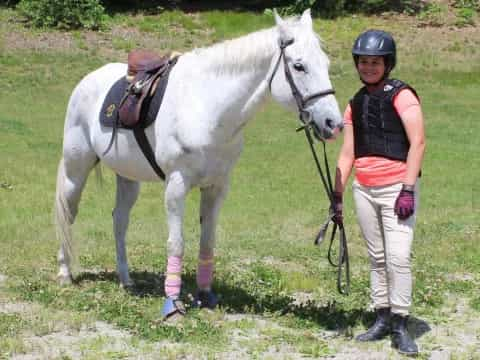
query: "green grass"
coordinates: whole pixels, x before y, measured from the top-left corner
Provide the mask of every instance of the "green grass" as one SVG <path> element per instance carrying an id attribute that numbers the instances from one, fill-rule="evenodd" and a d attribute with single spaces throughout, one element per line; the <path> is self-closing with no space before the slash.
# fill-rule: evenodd
<path id="1" fill-rule="evenodd" d="M 239 329 L 247 335 L 242 344 L 251 358 L 261 358 L 269 348 L 286 346 L 294 352 L 312 357 L 333 355 L 340 340 L 332 344 L 316 337 L 319 331 L 341 329 L 347 338 L 353 329 L 362 329 L 371 317 L 365 311 L 368 301 L 368 258 L 355 219 L 350 191 L 346 195 L 345 214 L 351 255 L 352 295 L 344 297 L 336 293 L 335 270 L 326 263 L 326 243 L 317 249 L 312 242 L 327 212 L 328 205 L 304 137 L 295 132 L 297 118 L 273 103 L 265 106 L 246 129 L 244 153 L 233 173 L 231 190 L 222 210 L 219 223 L 215 287 L 222 297 L 223 307 L 211 315 L 189 309 L 189 317 L 179 326 L 167 326 L 157 322 L 162 302 L 167 232 L 161 184 L 144 184 L 132 214 L 128 242 L 128 253 L 133 277 L 137 284 L 135 294 L 120 289 L 115 276 L 115 248 L 111 227 L 111 211 L 114 199 L 114 175 L 105 169 L 103 189 L 98 189 L 92 176 L 86 187 L 74 230 L 79 247 L 81 265 L 86 269 L 74 287 L 60 288 L 55 282 L 57 244 L 52 224 L 51 210 L 54 196 L 56 167 L 60 157 L 65 107 L 72 89 L 82 76 L 113 57 L 121 59 L 129 49 L 142 42 L 137 38 L 124 39 L 108 33 L 101 35 L 112 40 L 110 46 L 116 53 L 108 56 L 91 52 L 85 36 L 73 32 L 77 50 L 32 50 L 9 47 L 5 27 L 0 27 L 2 37 L 0 57 L 0 231 L 0 273 L 8 276 L 8 285 L 0 291 L 12 301 L 19 299 L 40 304 L 51 311 L 62 310 L 74 317 L 102 320 L 133 333 L 133 342 L 167 340 L 172 343 L 186 344 L 207 357 L 232 348 L 230 333 Z M 445 301 L 445 293 L 466 297 L 476 315 L 480 310 L 478 288 L 480 268 L 478 179 L 480 171 L 476 154 L 479 147 L 478 98 L 480 91 L 479 40 L 474 38 L 462 43 L 447 37 L 434 44 L 426 35 L 422 42 L 415 30 L 406 35 L 399 24 L 387 23 L 385 19 L 361 17 L 316 21 L 315 26 L 325 40 L 325 46 L 330 55 L 332 80 L 342 108 L 359 85 L 349 54 L 352 39 L 367 26 L 390 27 L 399 38 L 399 65 L 394 75 L 412 84 L 421 96 L 426 121 L 427 151 L 423 168 L 421 205 L 414 247 L 414 316 L 436 318 Z M 270 15 L 211 11 L 188 16 L 178 12 L 166 12 L 158 16 L 144 15 L 112 17 L 112 27 L 126 25 L 150 36 L 166 36 L 181 49 L 202 45 L 270 26 L 273 20 Z M 19 335 L 30 326 L 39 333 L 51 331 L 46 316 L 38 321 L 26 320 L 21 315 L 0 314 L 0 347 L 11 354 L 26 351 Z M 185 295 L 194 290 L 198 232 L 198 190 L 188 197 L 185 226 Z M 250 319 L 227 321 L 226 317 L 238 314 L 261 318 L 276 325 L 259 330 L 257 323 Z M 309 294 L 313 300 L 299 305 L 293 302 L 298 293 Z M 166 357 L 190 354 L 189 350 L 173 348 L 166 351 Z M 332 165 L 341 142 L 327 145 Z M 84 346 L 101 349 L 103 342 L 99 340 Z M 8 19 L 11 11 L 0 9 L 0 19 Z M 14 22 L 14 31 L 24 31 Z M 112 358 L 126 355 L 111 353 Z"/>

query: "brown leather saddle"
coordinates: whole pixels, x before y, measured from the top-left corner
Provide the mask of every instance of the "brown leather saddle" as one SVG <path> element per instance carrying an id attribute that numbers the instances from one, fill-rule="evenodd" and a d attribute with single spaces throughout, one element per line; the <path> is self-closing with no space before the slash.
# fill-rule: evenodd
<path id="1" fill-rule="evenodd" d="M 159 79 L 171 65 L 169 56 L 161 56 L 153 52 L 146 50 L 136 50 L 129 53 L 128 58 L 127 80 L 130 84 L 119 106 L 119 121 L 124 125 L 128 127 L 134 127 L 141 119 L 141 112 L 142 106 L 145 100 L 154 95 Z"/>
<path id="2" fill-rule="evenodd" d="M 111 139 L 109 144 L 103 155 L 107 154 L 114 142 L 118 128 L 132 129 L 139 146 L 149 163 L 160 178 L 164 179 L 165 175 L 156 162 L 153 151 L 144 130 L 154 121 L 158 112 L 166 87 L 170 70 L 176 63 L 178 59 L 178 54 L 173 55 L 161 56 L 149 50 L 134 50 L 128 54 L 128 66 L 126 76 L 117 81 L 107 95 L 101 110 L 101 114 L 110 118 L 111 125 L 101 121 L 103 125 L 113 127 Z M 125 89 L 119 101 L 115 99 L 115 92 L 121 91 L 122 87 Z"/>

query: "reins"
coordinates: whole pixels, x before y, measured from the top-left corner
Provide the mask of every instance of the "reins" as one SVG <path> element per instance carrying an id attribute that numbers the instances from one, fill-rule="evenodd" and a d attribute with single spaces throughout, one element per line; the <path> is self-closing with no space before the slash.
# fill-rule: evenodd
<path id="1" fill-rule="evenodd" d="M 350 291 L 350 271 L 348 251 L 347 240 L 343 223 L 338 224 L 333 221 L 334 214 L 333 207 L 334 203 L 333 196 L 333 189 L 330 170 L 326 150 L 325 141 L 322 140 L 323 148 L 325 170 L 326 176 L 325 175 L 315 150 L 312 136 L 310 131 L 310 126 L 305 125 L 297 129 L 297 131 L 304 130 L 307 139 L 323 185 L 331 204 L 328 216 L 326 220 L 321 227 L 315 239 L 314 244 L 319 245 L 324 241 L 328 228 L 329 224 L 333 222 L 333 228 L 331 234 L 327 257 L 329 262 L 332 266 L 337 267 L 337 288 L 339 292 L 344 295 L 348 295 Z M 335 264 L 332 253 L 333 245 L 337 231 L 337 227 L 339 231 L 339 238 L 338 259 Z"/>
<path id="2" fill-rule="evenodd" d="M 321 139 L 323 146 L 325 173 L 321 165 L 315 150 L 311 129 L 314 125 L 309 112 L 305 110 L 307 103 L 312 100 L 321 97 L 334 94 L 335 89 L 329 89 L 312 94 L 305 97 L 301 94 L 295 83 L 285 55 L 285 48 L 294 43 L 294 38 L 289 40 L 280 42 L 280 54 L 271 74 L 269 81 L 269 85 L 270 93 L 273 79 L 283 57 L 285 75 L 295 99 L 299 113 L 299 118 L 303 125 L 297 129 L 297 132 L 302 130 L 304 131 L 323 185 L 330 202 L 330 208 L 328 217 L 320 229 L 315 239 L 315 245 L 320 245 L 323 241 L 327 232 L 329 224 L 333 222 L 333 227 L 331 235 L 327 258 L 329 262 L 332 266 L 337 267 L 337 288 L 339 292 L 344 295 L 348 295 L 350 291 L 350 272 L 347 241 L 343 223 L 338 224 L 333 221 L 334 211 L 333 186 L 326 151 L 325 141 Z M 333 256 L 333 243 L 336 237 L 337 229 L 339 230 L 339 248 L 338 261 L 334 263 Z"/>

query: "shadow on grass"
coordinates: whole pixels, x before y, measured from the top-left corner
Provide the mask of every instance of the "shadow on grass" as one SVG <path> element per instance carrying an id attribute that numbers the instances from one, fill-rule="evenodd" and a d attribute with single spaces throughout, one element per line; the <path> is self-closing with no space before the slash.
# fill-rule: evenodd
<path id="1" fill-rule="evenodd" d="M 294 297 L 270 293 L 271 289 L 265 287 L 265 292 L 255 295 L 241 287 L 231 285 L 218 280 L 215 283 L 215 292 L 219 295 L 220 305 L 227 313 L 236 313 L 261 315 L 267 313 L 278 313 L 282 315 L 293 315 L 298 318 L 311 321 L 328 330 L 334 330 L 347 333 L 350 329 L 360 324 L 368 329 L 375 321 L 375 314 L 362 308 L 345 310 L 334 302 L 320 305 L 313 301 L 298 302 Z M 164 286 L 164 274 L 146 271 L 140 272 L 133 271 L 130 275 L 135 284 L 124 289 L 132 296 L 139 297 L 165 297 Z M 78 286 L 85 282 L 98 282 L 102 281 L 118 283 L 118 277 L 114 271 L 100 271 L 98 272 L 84 272 L 77 276 L 74 282 Z M 188 304 L 188 299 L 192 297 L 196 290 L 196 277 L 194 272 L 187 272 L 182 278 L 182 289 L 183 297 Z M 430 326 L 423 320 L 411 316 L 409 320 L 409 330 L 412 336 L 418 338 L 431 330 Z"/>
<path id="2" fill-rule="evenodd" d="M 408 326 L 409 334 L 415 338 L 419 338 L 429 331 L 431 331 L 431 327 L 429 326 L 427 322 L 418 318 L 411 316 L 409 317 Z"/>
<path id="3" fill-rule="evenodd" d="M 124 288 L 130 295 L 140 297 L 145 297 L 149 296 L 154 297 L 164 297 L 165 295 L 163 286 L 164 282 L 164 276 L 158 273 L 145 271 L 140 272 L 134 271 L 129 273 L 131 278 L 133 281 L 133 285 Z M 114 271 L 84 271 L 74 278 L 73 285 L 80 285 L 85 282 L 110 282 L 119 284 L 117 273 Z"/>
<path id="4" fill-rule="evenodd" d="M 411 336 L 416 339 L 419 338 L 432 329 L 425 320 L 420 319 L 413 316 L 409 316 L 408 323 L 408 331 Z M 368 311 L 364 311 L 361 317 L 361 322 L 364 328 L 367 329 L 373 325 L 375 321 L 375 313 Z"/>

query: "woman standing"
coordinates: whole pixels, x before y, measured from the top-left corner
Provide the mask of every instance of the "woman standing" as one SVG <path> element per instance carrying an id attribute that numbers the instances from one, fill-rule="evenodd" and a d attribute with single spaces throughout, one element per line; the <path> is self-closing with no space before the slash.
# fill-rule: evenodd
<path id="1" fill-rule="evenodd" d="M 342 195 L 351 172 L 355 167 L 355 179 L 353 185 L 353 193 L 358 221 L 367 246 L 371 267 L 370 278 L 372 299 L 376 314 L 376 321 L 366 332 L 356 337 L 357 341 L 375 341 L 391 335 L 392 344 L 400 353 L 414 355 L 418 353 L 418 347 L 407 331 L 407 320 L 412 301 L 411 251 L 419 191 L 419 177 L 425 146 L 423 118 L 418 96 L 413 88 L 400 80 L 390 79 L 389 75 L 396 63 L 396 46 L 393 37 L 384 31 L 370 30 L 361 34 L 354 43 L 352 53 L 357 71 L 364 86 L 354 95 L 346 109 L 344 117 L 345 123 L 343 144 L 337 161 L 334 201 L 335 221 L 342 222 Z"/>

